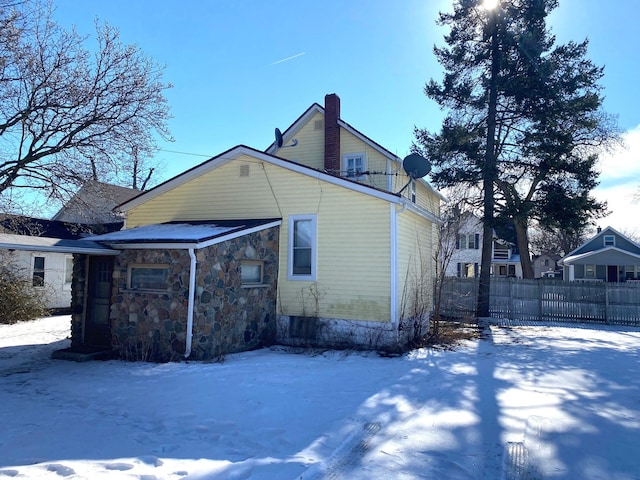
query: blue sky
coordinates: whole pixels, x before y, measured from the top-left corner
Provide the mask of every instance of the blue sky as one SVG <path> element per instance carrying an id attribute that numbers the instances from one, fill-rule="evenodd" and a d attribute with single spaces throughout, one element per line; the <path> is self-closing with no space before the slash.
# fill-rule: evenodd
<path id="1" fill-rule="evenodd" d="M 176 142 L 163 144 L 157 158 L 166 166 L 161 173 L 163 181 L 207 158 L 178 152 L 212 156 L 240 143 L 264 150 L 272 141 L 275 126 L 285 130 L 312 102 L 323 103 L 325 93 L 339 94 L 343 119 L 399 156 L 408 155 L 415 126 L 438 130 L 443 114 L 423 93 L 424 84 L 431 78 L 441 79 L 441 70 L 432 53 L 433 44 L 442 45 L 444 30 L 434 25 L 439 10 L 450 11 L 452 0 L 321 0 L 185 0 L 181 1 L 119 0 L 98 1 L 56 0 L 56 18 L 63 26 L 75 25 L 81 33 L 94 33 L 94 19 L 105 20 L 120 29 L 123 42 L 134 43 L 165 67 L 165 80 L 175 86 L 166 93 L 174 115 L 169 125 Z M 640 56 L 637 52 L 636 30 L 640 24 L 640 7 L 635 0 L 560 0 L 560 6 L 548 20 L 559 42 L 590 39 L 589 58 L 605 68 L 605 110 L 617 116 L 621 130 L 640 133 L 640 98 L 637 85 L 640 74 Z M 603 162 L 602 189 L 639 184 L 635 174 L 640 172 L 640 141 L 632 149 Z"/>

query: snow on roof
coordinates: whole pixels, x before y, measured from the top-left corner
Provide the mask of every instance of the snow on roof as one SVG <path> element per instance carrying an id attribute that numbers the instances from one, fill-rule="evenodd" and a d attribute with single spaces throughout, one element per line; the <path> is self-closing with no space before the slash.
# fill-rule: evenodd
<path id="1" fill-rule="evenodd" d="M 116 254 L 118 253 L 104 246 L 92 241 L 84 240 L 64 239 L 48 237 L 38 237 L 22 235 L 8 234 L 0 234 L 0 249 L 63 253 L 79 253 L 102 254 Z"/>
<path id="2" fill-rule="evenodd" d="M 200 243 L 209 241 L 217 238 L 235 234 L 239 236 L 249 233 L 249 230 L 267 228 L 274 222 L 280 222 L 280 219 L 263 219 L 259 220 L 210 221 L 202 222 L 173 222 L 141 226 L 101 235 L 88 237 L 88 240 L 111 244 L 134 243 Z"/>

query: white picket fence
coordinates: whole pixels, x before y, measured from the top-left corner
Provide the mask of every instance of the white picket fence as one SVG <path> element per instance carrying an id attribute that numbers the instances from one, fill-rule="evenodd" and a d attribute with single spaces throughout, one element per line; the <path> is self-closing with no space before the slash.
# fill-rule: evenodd
<path id="1" fill-rule="evenodd" d="M 502 318 L 520 321 L 562 322 L 575 323 L 602 323 L 618 325 L 640 326 L 640 286 L 636 283 L 568 282 L 552 279 L 541 279 L 531 280 L 492 278 L 490 294 L 490 315 L 495 318 Z M 475 317 L 478 286 L 478 279 L 456 278 L 447 278 L 443 286 L 443 299 L 442 314 L 454 317 Z"/>

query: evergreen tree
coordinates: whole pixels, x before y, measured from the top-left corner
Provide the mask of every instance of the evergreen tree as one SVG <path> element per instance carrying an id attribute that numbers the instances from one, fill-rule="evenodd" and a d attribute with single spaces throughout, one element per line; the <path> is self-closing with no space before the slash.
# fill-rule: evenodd
<path id="1" fill-rule="evenodd" d="M 440 187 L 453 187 L 465 184 L 484 192 L 483 206 L 492 208 L 491 215 L 485 215 L 485 234 L 491 231 L 497 218 L 511 221 L 515 224 L 524 277 L 533 278 L 533 270 L 529 251 L 528 228 L 533 219 L 547 228 L 580 230 L 593 218 L 603 214 L 607 206 L 593 199 L 589 192 L 597 185 L 596 163 L 599 150 L 619 139 L 613 120 L 602 111 L 602 91 L 599 83 L 604 71 L 586 58 L 588 41 L 558 45 L 546 24 L 546 17 L 559 3 L 555 0 L 502 0 L 495 11 L 484 10 L 479 0 L 457 0 L 453 13 L 440 13 L 439 24 L 450 27 L 444 46 L 433 49 L 445 72 L 442 82 L 431 80 L 425 88 L 425 94 L 448 112 L 439 133 L 416 128 L 416 149 L 429 158 L 434 167 L 431 179 Z M 492 112 L 492 93 L 495 99 Z"/>

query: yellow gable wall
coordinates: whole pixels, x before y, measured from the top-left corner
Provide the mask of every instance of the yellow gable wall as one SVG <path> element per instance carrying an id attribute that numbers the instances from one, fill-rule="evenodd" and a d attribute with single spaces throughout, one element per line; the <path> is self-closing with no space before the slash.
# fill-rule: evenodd
<path id="1" fill-rule="evenodd" d="M 324 171 L 324 116 L 318 112 L 295 134 L 294 138 L 299 141 L 295 147 L 284 147 L 279 149 L 273 155 L 290 160 L 320 171 Z M 291 145 L 291 140 L 286 144 Z"/>
<path id="2" fill-rule="evenodd" d="M 398 293 L 399 299 L 398 312 L 401 321 L 406 321 L 416 315 L 426 315 L 432 310 L 433 282 L 435 275 L 434 253 L 437 231 L 434 224 L 427 222 L 419 216 L 409 211 L 398 213 Z"/>
<path id="3" fill-rule="evenodd" d="M 276 151 L 273 155 L 290 160 L 321 171 L 324 171 L 324 115 L 318 112 L 293 136 L 299 143 L 294 147 L 283 147 Z M 381 172 L 388 173 L 387 157 L 342 127 L 340 133 L 340 142 L 341 162 L 345 154 L 364 153 L 366 157 L 366 169 L 372 172 Z M 359 182 L 388 191 L 388 175 L 382 174 L 374 174 L 363 178 Z M 396 166 L 402 171 L 401 165 Z M 291 140 L 286 144 L 291 145 Z"/>
<path id="4" fill-rule="evenodd" d="M 388 202 L 269 164 L 248 156 L 242 156 L 128 211 L 127 227 L 179 220 L 214 220 L 252 218 L 282 218 L 280 250 L 280 266 L 278 286 L 278 308 L 280 314 L 312 316 L 358 320 L 390 321 L 390 207 Z M 317 214 L 318 260 L 317 282 L 291 281 L 287 280 L 288 264 L 288 216 L 294 214 Z M 249 168 L 249 176 L 241 176 L 241 168 Z"/>

